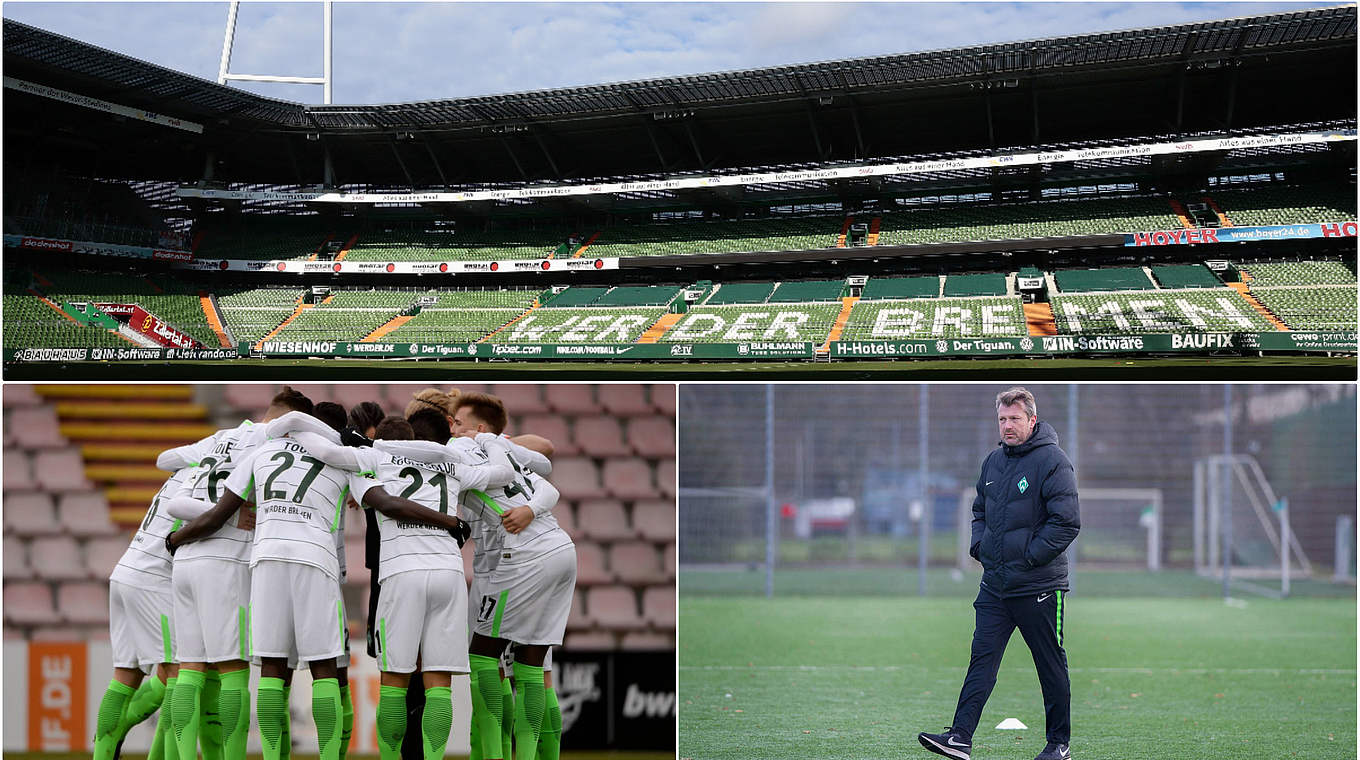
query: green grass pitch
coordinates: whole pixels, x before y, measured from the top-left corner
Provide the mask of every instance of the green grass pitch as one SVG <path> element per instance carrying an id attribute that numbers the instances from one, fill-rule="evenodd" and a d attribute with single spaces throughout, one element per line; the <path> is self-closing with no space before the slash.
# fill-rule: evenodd
<path id="1" fill-rule="evenodd" d="M 1090 583 L 1091 595 L 1070 594 L 1064 631 L 1071 670 L 1073 757 L 1082 760 L 1128 760 L 1134 758 L 1221 758 L 1227 760 L 1355 758 L 1357 744 L 1356 607 L 1354 589 L 1336 598 L 1245 599 L 1245 607 L 1206 597 L 1099 596 Z M 970 594 L 916 597 L 914 574 L 901 595 L 856 596 L 850 584 L 838 595 L 780 597 L 688 593 L 683 572 L 679 608 L 679 757 L 683 759 L 839 758 L 857 760 L 937 757 L 922 749 L 915 738 L 919 731 L 939 732 L 950 722 L 967 665 L 973 620 Z M 974 740 L 974 760 L 1033 758 L 1044 745 L 1043 704 L 1031 656 L 1018 632 L 1012 638 Z M 1018 717 L 1029 730 L 1005 731 L 993 728 L 1006 717 Z"/>

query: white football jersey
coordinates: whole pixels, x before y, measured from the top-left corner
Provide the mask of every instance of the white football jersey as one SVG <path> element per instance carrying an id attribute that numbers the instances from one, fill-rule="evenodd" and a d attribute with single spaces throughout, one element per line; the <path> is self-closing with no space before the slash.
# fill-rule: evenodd
<path id="1" fill-rule="evenodd" d="M 364 474 L 374 477 L 390 492 L 444 514 L 455 514 L 463 490 L 487 488 L 489 474 L 484 461 L 447 461 L 448 450 L 439 444 L 425 441 L 380 441 L 374 448 L 354 450 Z M 380 550 L 379 583 L 397 573 L 413 570 L 452 570 L 463 574 L 461 552 L 454 538 L 445 530 L 423 524 L 397 520 L 378 513 L 377 518 L 381 539 Z"/>
<path id="2" fill-rule="evenodd" d="M 503 541 L 507 534 L 501 526 L 499 513 L 493 510 L 494 499 L 490 505 L 474 496 L 474 491 L 470 489 L 465 491 L 460 500 L 459 518 L 468 524 L 471 530 L 470 539 L 473 543 L 473 573 L 475 577 L 489 578 L 499 560 Z M 471 438 L 455 437 L 448 442 L 447 447 L 458 454 L 463 461 L 484 463 L 490 461 L 485 452 Z"/>
<path id="3" fill-rule="evenodd" d="M 547 482 L 526 469 L 513 454 L 513 448 L 491 445 L 484 450 L 491 462 L 509 465 L 516 473 L 515 480 L 506 486 L 483 490 L 470 490 L 463 500 L 463 506 L 470 512 L 477 511 L 480 519 L 486 521 L 485 531 L 499 531 L 500 543 L 495 566 L 530 562 L 574 544 L 567 533 L 560 528 L 550 509 L 536 515 L 526 528 L 517 534 L 508 534 L 499 522 L 501 515 L 513 508 L 523 506 L 534 506 L 535 492 Z"/>
<path id="4" fill-rule="evenodd" d="M 223 430 L 215 434 L 211 453 L 201 458 L 200 465 L 191 479 L 177 495 L 185 496 L 215 504 L 223 492 L 222 484 L 254 448 L 267 440 L 264 426 L 255 424 L 247 420 L 237 427 Z M 238 514 L 213 533 L 203 539 L 186 544 L 177 551 L 175 558 L 179 562 L 208 558 L 244 563 L 249 563 L 252 549 L 253 533 L 249 528 L 255 515 L 247 508 L 243 507 Z"/>
<path id="5" fill-rule="evenodd" d="M 296 441 L 284 438 L 271 440 L 259 446 L 233 471 L 224 484 L 228 490 L 256 504 L 256 521 L 251 567 L 266 559 L 294 562 L 316 567 L 339 582 L 339 567 L 336 533 L 342 529 L 342 515 L 347 497 L 352 495 L 360 504 L 368 489 L 378 485 L 377 481 L 328 466 L 308 453 L 307 449 Z"/>
<path id="6" fill-rule="evenodd" d="M 144 588 L 163 584 L 167 586 L 171 583 L 172 558 L 164 545 L 165 536 L 180 527 L 181 522 L 160 511 L 161 502 L 169 499 L 181 490 L 198 470 L 196 465 L 179 469 L 169 477 L 154 496 L 140 527 L 110 576 L 110 580 L 140 588 Z M 211 453 L 214 437 L 210 436 L 190 445 L 198 448 L 196 462 Z"/>

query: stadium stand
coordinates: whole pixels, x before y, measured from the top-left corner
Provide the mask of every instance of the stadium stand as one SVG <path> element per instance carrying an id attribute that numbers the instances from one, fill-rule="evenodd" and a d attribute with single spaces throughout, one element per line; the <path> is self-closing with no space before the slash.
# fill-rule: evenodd
<path id="1" fill-rule="evenodd" d="M 840 340 L 891 340 L 907 338 L 929 339 L 1016 336 L 1027 335 L 1021 299 L 1012 295 L 999 297 L 941 298 L 895 300 L 881 299 L 868 302 L 862 300 L 855 305 Z"/>
<path id="2" fill-rule="evenodd" d="M 941 285 L 939 276 L 927 277 L 871 277 L 861 293 L 861 300 L 931 298 L 940 296 Z"/>
<path id="3" fill-rule="evenodd" d="M 879 245 L 891 245 L 1016 239 L 1105 234 L 1174 228 L 1180 226 L 1166 198 L 1127 198 L 1067 201 L 1059 200 L 1028 204 L 968 206 L 951 208 L 946 205 L 926 209 L 885 213 L 883 217 Z"/>
<path id="4" fill-rule="evenodd" d="M 1149 279 L 1146 272 L 1141 268 L 1104 268 L 1083 270 L 1062 270 L 1054 273 L 1054 279 L 1059 291 L 1064 292 L 1113 291 L 1124 290 L 1143 290 L 1154 284 Z"/>
<path id="5" fill-rule="evenodd" d="M 800 250 L 835 247 L 844 216 L 831 217 L 759 218 L 736 220 L 669 222 L 650 224 L 621 225 L 604 228 L 589 246 L 589 256 L 616 257 Z"/>
<path id="6" fill-rule="evenodd" d="M 828 301 L 839 299 L 844 288 L 844 282 L 839 280 L 829 281 L 789 281 L 779 283 L 769 298 L 768 303 L 785 303 Z"/>
<path id="7" fill-rule="evenodd" d="M 1214 288 L 1223 286 L 1223 282 L 1204 266 L 1199 264 L 1192 265 L 1161 265 L 1149 267 L 1153 277 L 1161 287 L 1171 289 L 1179 289 L 1201 287 Z"/>
<path id="8" fill-rule="evenodd" d="M 714 306 L 726 304 L 763 303 L 768 299 L 776 284 L 772 283 L 736 283 L 720 284 L 703 303 L 708 306 Z"/>
<path id="9" fill-rule="evenodd" d="M 952 274 L 945 277 L 943 295 L 947 297 L 988 296 L 1006 295 L 1008 291 L 1007 275 L 998 273 L 988 274 Z"/>
<path id="10" fill-rule="evenodd" d="M 1354 331 L 1357 327 L 1357 292 L 1355 286 L 1311 286 L 1252 287 L 1250 292 L 1264 306 L 1293 330 L 1320 331 Z"/>
<path id="11" fill-rule="evenodd" d="M 186 386 L 9 386 L 4 390 L 5 431 L 31 427 L 4 451 L 4 558 L 5 626 L 13 634 L 36 640 L 107 637 L 107 579 L 166 474 L 153 467 L 157 453 L 258 414 L 276 388 L 268 385 Z M 659 608 L 674 583 L 675 539 L 673 484 L 661 487 L 657 480 L 674 477 L 673 424 L 662 409 L 674 408 L 674 387 L 661 385 L 543 386 L 518 384 L 494 387 L 491 391 L 514 389 L 509 432 L 547 433 L 558 445 L 551 478 L 563 495 L 553 512 L 577 544 L 579 573 L 566 647 L 673 647 L 675 621 Z M 421 385 L 323 384 L 296 386 L 316 399 L 374 400 L 397 412 Z M 346 522 L 348 577 L 346 609 L 364 611 L 368 572 L 363 567 L 362 520 Z M 52 477 L 52 467 L 67 468 L 75 477 Z M 361 621 L 350 620 L 351 635 L 362 635 Z M 486 390 L 473 383 L 466 390 Z"/>
<path id="12" fill-rule="evenodd" d="M 1353 267 L 1339 261 L 1301 261 L 1247 262 L 1240 263 L 1239 266 L 1252 288 L 1279 285 L 1325 285 L 1356 284 L 1356 275 Z"/>
<path id="13" fill-rule="evenodd" d="M 1275 327 L 1231 289 L 1198 288 L 1188 290 L 1124 291 L 1099 294 L 1057 294 L 1052 297 L 1053 311 L 1061 334 L 1111 334 L 1149 332 L 1153 333 L 1189 331 L 1210 332 L 1273 331 Z"/>
<path id="14" fill-rule="evenodd" d="M 585 307 L 579 308 L 550 306 L 532 310 L 519 319 L 510 323 L 485 339 L 492 343 L 544 343 L 548 342 L 635 343 L 645 330 L 666 312 L 664 307 Z"/>
<path id="15" fill-rule="evenodd" d="M 675 326 L 661 337 L 661 342 L 736 342 L 756 340 L 765 341 L 823 342 L 827 337 L 842 306 L 838 303 L 787 303 L 789 304 L 705 305 L 691 308 Z"/>
<path id="16" fill-rule="evenodd" d="M 1214 190 L 1210 195 L 1233 226 L 1280 225 L 1355 220 L 1357 213 L 1355 187 L 1276 187 L 1267 185 L 1248 189 L 1234 189 Z"/>
<path id="17" fill-rule="evenodd" d="M 526 230 L 491 232 L 463 231 L 381 231 L 361 232 L 344 258 L 351 261 L 465 261 L 541 259 L 568 252 L 566 242 L 573 234 L 570 229 Z"/>

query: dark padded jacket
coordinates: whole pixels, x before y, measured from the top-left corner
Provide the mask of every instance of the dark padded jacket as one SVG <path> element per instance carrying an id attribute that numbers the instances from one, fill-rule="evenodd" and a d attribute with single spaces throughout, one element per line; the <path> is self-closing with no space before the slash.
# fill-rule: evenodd
<path id="1" fill-rule="evenodd" d="M 1056 432 L 1047 422 L 1039 421 L 1029 439 L 1016 446 L 1002 445 L 990 453 L 984 461 L 976 489 L 971 527 L 970 554 L 984 566 L 982 585 L 999 596 L 1011 597 L 1056 590 L 1070 590 L 1065 550 L 1076 537 L 1080 527 L 1078 498 L 1074 470 L 1066 454 L 1059 447 Z"/>

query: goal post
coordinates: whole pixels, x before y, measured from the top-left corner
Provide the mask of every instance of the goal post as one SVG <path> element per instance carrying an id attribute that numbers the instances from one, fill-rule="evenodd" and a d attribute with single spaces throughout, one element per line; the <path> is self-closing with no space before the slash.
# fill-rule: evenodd
<path id="1" fill-rule="evenodd" d="M 1209 577 L 1222 577 L 1245 590 L 1272 596 L 1288 596 L 1291 578 L 1310 577 L 1314 568 L 1290 523 L 1288 499 L 1277 495 L 1256 459 L 1247 454 L 1224 454 L 1201 458 L 1194 463 L 1194 556 L 1196 573 Z"/>

